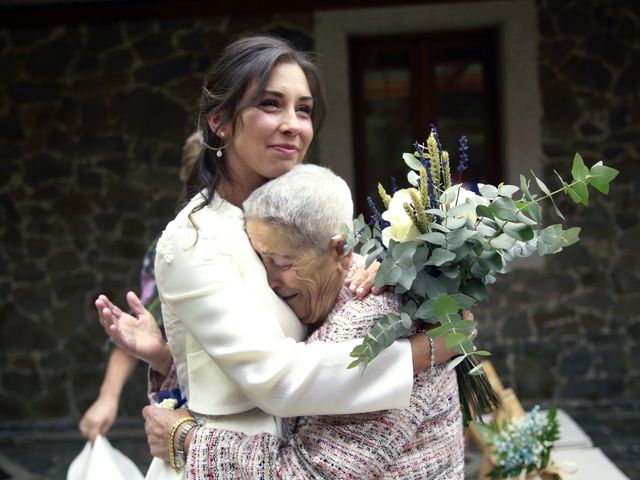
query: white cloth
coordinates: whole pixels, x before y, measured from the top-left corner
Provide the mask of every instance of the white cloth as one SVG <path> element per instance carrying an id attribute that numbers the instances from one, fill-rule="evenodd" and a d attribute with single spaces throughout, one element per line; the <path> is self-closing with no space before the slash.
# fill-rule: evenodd
<path id="1" fill-rule="evenodd" d="M 111 446 L 107 439 L 99 435 L 96 439 L 93 445 L 89 442 L 86 443 L 82 451 L 71 463 L 67 472 L 67 480 L 142 480 L 143 476 L 135 464 L 121 452 Z"/>

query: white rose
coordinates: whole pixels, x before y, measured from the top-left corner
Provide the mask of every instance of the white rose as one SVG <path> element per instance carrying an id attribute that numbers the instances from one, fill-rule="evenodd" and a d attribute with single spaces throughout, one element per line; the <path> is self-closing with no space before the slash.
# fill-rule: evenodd
<path id="1" fill-rule="evenodd" d="M 411 203 L 410 190 L 416 189 L 403 189 L 397 191 L 393 196 L 390 202 L 388 209 L 382 214 L 382 218 L 391 224 L 381 232 L 383 244 L 388 247 L 391 239 L 400 242 L 404 242 L 414 240 L 422 233 L 416 228 L 411 219 L 404 209 L 404 203 Z"/>

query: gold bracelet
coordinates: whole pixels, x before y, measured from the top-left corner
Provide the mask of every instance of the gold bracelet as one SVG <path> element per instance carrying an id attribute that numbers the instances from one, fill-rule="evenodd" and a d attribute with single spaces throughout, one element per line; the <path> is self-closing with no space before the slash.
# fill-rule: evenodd
<path id="1" fill-rule="evenodd" d="M 173 470 L 177 473 L 179 473 L 180 469 L 177 465 L 175 460 L 174 447 L 174 438 L 178 428 L 183 424 L 187 422 L 192 422 L 196 423 L 194 417 L 188 416 L 190 417 L 183 417 L 178 420 L 174 423 L 170 429 L 168 436 L 168 442 L 169 458 L 170 464 Z"/>

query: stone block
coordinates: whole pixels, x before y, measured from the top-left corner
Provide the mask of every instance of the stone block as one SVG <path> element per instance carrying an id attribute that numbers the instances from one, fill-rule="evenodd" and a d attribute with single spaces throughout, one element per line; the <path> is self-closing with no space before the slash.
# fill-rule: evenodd
<path id="1" fill-rule="evenodd" d="M 117 110 L 119 114 L 118 124 L 122 126 L 123 130 L 132 135 L 136 135 L 149 139 L 154 139 L 181 144 L 184 140 L 182 131 L 187 123 L 188 115 L 179 105 L 160 94 L 138 89 L 130 93 L 120 96 L 117 101 Z"/>
<path id="2" fill-rule="evenodd" d="M 104 70 L 111 70 L 128 71 L 133 64 L 133 55 L 130 51 L 125 48 L 121 48 L 116 50 L 108 52 L 104 57 L 103 66 Z"/>
<path id="3" fill-rule="evenodd" d="M 575 379 L 579 377 L 584 377 L 591 369 L 595 359 L 593 352 L 583 344 L 567 352 L 560 352 L 559 359 L 560 359 L 558 369 L 560 375 L 571 379 Z"/>
<path id="4" fill-rule="evenodd" d="M 57 179 L 58 177 L 70 175 L 72 170 L 71 162 L 68 158 L 54 157 L 46 154 L 43 154 L 32 157 L 28 157 L 24 159 L 24 163 L 25 173 L 24 178 L 27 184 L 33 187 L 37 187 L 44 181 Z"/>
<path id="5" fill-rule="evenodd" d="M 162 86 L 173 81 L 190 74 L 192 69 L 192 60 L 190 55 L 184 55 L 183 56 L 171 58 L 158 63 L 146 65 L 142 66 L 135 71 L 135 77 L 136 81 L 147 84 L 153 87 Z"/>
<path id="6" fill-rule="evenodd" d="M 582 57 L 573 57 L 566 63 L 565 72 L 567 77 L 572 79 L 574 84 L 592 89 L 600 95 L 611 87 L 612 83 L 613 77 L 609 69 L 602 65 L 600 61 Z"/>
<path id="7" fill-rule="evenodd" d="M 94 288 L 96 284 L 96 272 L 83 271 L 85 272 L 65 274 L 58 274 L 52 275 L 52 284 L 57 300 L 61 302 L 72 301 L 76 301 L 83 296 L 84 293 Z"/>
<path id="8" fill-rule="evenodd" d="M 133 42 L 133 49 L 143 62 L 156 61 L 169 57 L 173 51 L 173 47 L 170 36 L 165 33 L 150 33 Z"/>
<path id="9" fill-rule="evenodd" d="M 73 57 L 73 51 L 72 46 L 68 39 L 64 35 L 40 44 L 31 50 L 26 56 L 24 67 L 33 78 L 47 79 L 52 78 L 60 78 L 66 71 Z"/>
<path id="10" fill-rule="evenodd" d="M 123 38 L 121 30 L 120 24 L 116 23 L 115 24 L 93 25 L 87 29 L 88 37 L 86 48 L 92 52 L 100 52 L 117 48 L 121 46 L 123 42 Z"/>

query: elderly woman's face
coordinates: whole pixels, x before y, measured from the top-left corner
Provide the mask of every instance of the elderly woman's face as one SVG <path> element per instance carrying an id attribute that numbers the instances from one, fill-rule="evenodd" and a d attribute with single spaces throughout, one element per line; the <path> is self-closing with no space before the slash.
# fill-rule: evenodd
<path id="1" fill-rule="evenodd" d="M 259 255 L 266 269 L 270 286 L 290 307 L 303 323 L 311 324 L 324 320 L 330 311 L 341 288 L 349 263 L 349 259 L 341 255 L 338 248 L 331 247 L 325 254 L 318 254 L 314 249 L 298 246 L 285 228 L 269 224 L 258 219 L 249 219 L 245 226 L 253 247 Z"/>

